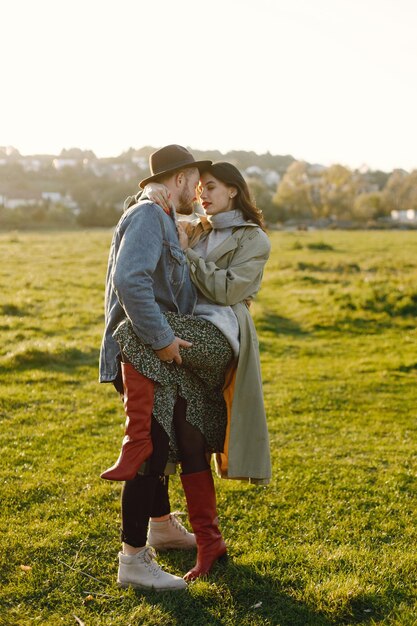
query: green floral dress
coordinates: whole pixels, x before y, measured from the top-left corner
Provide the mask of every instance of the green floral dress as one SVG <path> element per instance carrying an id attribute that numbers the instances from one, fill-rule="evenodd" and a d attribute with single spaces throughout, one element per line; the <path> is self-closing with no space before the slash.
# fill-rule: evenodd
<path id="1" fill-rule="evenodd" d="M 192 343 L 192 347 L 181 349 L 182 365 L 172 364 L 161 361 L 151 347 L 141 342 L 128 319 L 120 323 L 113 334 L 120 346 L 122 352 L 135 369 L 155 382 L 155 389 L 153 413 L 155 418 L 168 434 L 170 441 L 170 461 L 176 462 L 180 460 L 173 422 L 173 408 L 179 395 L 187 401 L 186 420 L 199 429 L 205 438 L 208 452 L 223 452 L 227 418 L 226 407 L 223 395 L 223 391 L 227 369 L 233 358 L 231 346 L 220 330 L 211 322 L 195 316 L 166 312 L 166 318 L 175 335 Z"/>

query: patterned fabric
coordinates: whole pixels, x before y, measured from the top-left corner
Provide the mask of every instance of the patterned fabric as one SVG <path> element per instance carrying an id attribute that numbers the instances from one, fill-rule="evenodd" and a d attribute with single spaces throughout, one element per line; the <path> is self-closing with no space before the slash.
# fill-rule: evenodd
<path id="1" fill-rule="evenodd" d="M 209 321 L 193 316 L 167 312 L 165 316 L 175 335 L 192 343 L 192 347 L 181 349 L 182 365 L 169 364 L 160 360 L 152 348 L 142 343 L 135 333 L 130 322 L 126 319 L 118 325 L 113 335 L 118 342 L 123 353 L 136 370 L 156 382 L 153 415 L 170 437 L 170 461 L 176 462 L 180 461 L 173 423 L 173 409 L 178 395 L 187 401 L 186 420 L 201 431 L 205 438 L 208 452 L 219 452 L 223 450 L 227 419 L 226 408 L 223 396 L 223 389 L 227 368 L 233 357 L 232 349 L 221 331 Z"/>

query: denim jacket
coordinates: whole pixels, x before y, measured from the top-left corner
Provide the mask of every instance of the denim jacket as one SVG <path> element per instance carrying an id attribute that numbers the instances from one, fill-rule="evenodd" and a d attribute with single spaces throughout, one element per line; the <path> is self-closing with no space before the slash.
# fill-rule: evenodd
<path id="1" fill-rule="evenodd" d="M 142 199 L 123 214 L 115 230 L 110 249 L 106 281 L 105 302 L 105 327 L 100 354 L 100 367 L 99 378 L 100 382 L 110 382 L 116 379 L 119 369 L 120 349 L 112 334 L 119 323 L 127 317 L 131 322 L 136 333 L 141 340 L 155 349 L 160 349 L 170 344 L 175 336 L 164 315 L 163 311 L 172 311 L 184 314 L 192 314 L 196 303 L 196 291 L 191 281 L 185 255 L 180 247 L 176 227 L 173 217 L 168 215 L 157 205 L 146 199 Z"/>

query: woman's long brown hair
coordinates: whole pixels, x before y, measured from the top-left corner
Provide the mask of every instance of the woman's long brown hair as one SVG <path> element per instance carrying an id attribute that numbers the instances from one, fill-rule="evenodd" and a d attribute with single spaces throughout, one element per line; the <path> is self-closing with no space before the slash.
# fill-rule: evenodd
<path id="1" fill-rule="evenodd" d="M 241 210 L 245 219 L 258 225 L 262 230 L 266 230 L 263 218 L 262 211 L 252 202 L 248 185 L 240 172 L 235 166 L 227 162 L 216 162 L 201 171 L 201 173 L 210 173 L 218 180 L 229 186 L 236 188 L 237 194 L 234 200 L 234 208 Z"/>

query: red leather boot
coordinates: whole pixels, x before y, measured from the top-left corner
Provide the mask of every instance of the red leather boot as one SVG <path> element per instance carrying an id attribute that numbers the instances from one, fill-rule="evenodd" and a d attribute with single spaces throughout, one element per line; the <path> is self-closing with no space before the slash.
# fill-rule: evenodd
<path id="1" fill-rule="evenodd" d="M 197 564 L 183 577 L 187 581 L 193 580 L 208 573 L 216 561 L 227 553 L 227 548 L 218 526 L 218 520 L 216 508 L 216 500 L 214 483 L 211 470 L 189 474 L 182 474 L 181 478 L 187 502 L 190 523 L 195 534 L 197 546 Z"/>
<path id="2" fill-rule="evenodd" d="M 113 466 L 101 474 L 101 478 L 118 481 L 130 480 L 134 477 L 142 464 L 152 453 L 151 426 L 151 420 L 154 398 L 154 382 L 135 370 L 132 364 L 121 362 L 124 391 L 124 409 L 126 414 L 125 433 L 119 458 Z"/>

